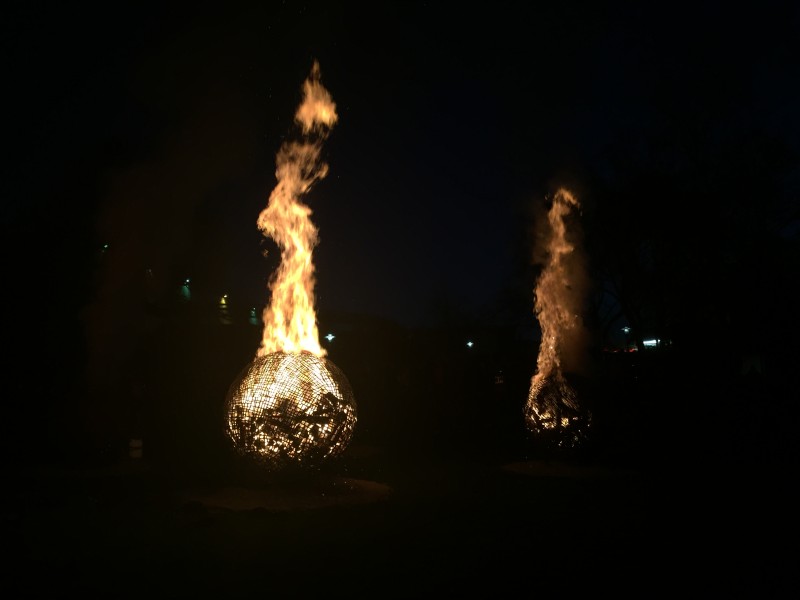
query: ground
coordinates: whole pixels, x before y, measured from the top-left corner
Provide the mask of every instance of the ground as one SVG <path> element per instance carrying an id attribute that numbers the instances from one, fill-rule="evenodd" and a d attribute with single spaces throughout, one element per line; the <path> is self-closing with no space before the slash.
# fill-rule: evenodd
<path id="1" fill-rule="evenodd" d="M 628 469 L 556 460 L 524 459 L 504 462 L 389 456 L 374 448 L 353 448 L 335 470 L 313 477 L 193 481 L 135 460 L 96 469 L 29 469 L 15 475 L 6 498 L 3 517 L 6 543 L 5 580 L 17 598 L 77 594 L 107 598 L 242 596 L 271 594 L 402 597 L 443 593 L 542 594 L 612 593 L 639 597 L 657 592 L 720 594 L 735 591 L 754 597 L 785 597 L 796 587 L 795 570 L 782 548 L 792 540 L 783 522 L 791 507 L 784 478 L 770 472 L 679 468 Z"/>

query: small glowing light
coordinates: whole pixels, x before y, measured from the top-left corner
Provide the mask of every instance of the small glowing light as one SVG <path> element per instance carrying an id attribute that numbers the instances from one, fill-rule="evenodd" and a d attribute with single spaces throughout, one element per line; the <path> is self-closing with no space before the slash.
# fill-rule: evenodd
<path id="1" fill-rule="evenodd" d="M 622 331 L 627 334 L 630 333 L 631 330 L 630 327 L 627 326 L 622 328 Z"/>
<path id="2" fill-rule="evenodd" d="M 467 341 L 467 347 L 472 348 L 474 345 L 475 344 L 471 341 Z"/>
<path id="3" fill-rule="evenodd" d="M 227 303 L 227 298 L 228 296 L 229 295 L 225 294 L 221 297 L 220 301 L 220 305 L 226 305 Z"/>
<path id="4" fill-rule="evenodd" d="M 181 287 L 180 291 L 181 297 L 185 300 L 191 300 L 191 291 L 189 285 L 190 280 L 187 278 L 184 283 Z"/>
<path id="5" fill-rule="evenodd" d="M 331 333 L 329 333 L 325 336 L 324 336 L 329 342 L 333 340 L 336 337 Z"/>

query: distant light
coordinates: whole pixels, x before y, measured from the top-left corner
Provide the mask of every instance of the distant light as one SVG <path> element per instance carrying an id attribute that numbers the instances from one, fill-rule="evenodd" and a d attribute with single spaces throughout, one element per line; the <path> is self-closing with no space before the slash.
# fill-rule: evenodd
<path id="1" fill-rule="evenodd" d="M 180 292 L 183 299 L 187 301 L 191 299 L 191 291 L 189 286 L 190 280 L 187 278 L 181 288 Z"/>
<path id="2" fill-rule="evenodd" d="M 336 337 L 331 333 L 329 333 L 325 336 L 324 336 L 329 342 L 333 340 Z"/>
<path id="3" fill-rule="evenodd" d="M 657 346 L 660 341 L 661 340 L 656 339 L 653 339 L 649 340 L 644 340 L 643 343 L 644 346 Z"/>
<path id="4" fill-rule="evenodd" d="M 627 326 L 622 328 L 622 331 L 627 334 L 628 332 L 629 334 L 631 330 L 630 327 Z"/>
<path id="5" fill-rule="evenodd" d="M 472 341 L 467 341 L 467 347 L 472 348 L 473 346 L 474 345 Z"/>
<path id="6" fill-rule="evenodd" d="M 220 301 L 220 305 L 226 305 L 227 303 L 227 298 L 228 296 L 229 295 L 225 294 L 221 297 Z"/>

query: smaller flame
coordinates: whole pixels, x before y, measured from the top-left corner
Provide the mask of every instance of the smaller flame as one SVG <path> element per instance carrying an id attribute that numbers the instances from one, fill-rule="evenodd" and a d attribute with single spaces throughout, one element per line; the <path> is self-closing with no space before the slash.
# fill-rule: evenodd
<path id="1" fill-rule="evenodd" d="M 537 282 L 535 293 L 535 311 L 542 330 L 542 337 L 537 360 L 537 371 L 531 381 L 528 399 L 524 411 L 525 419 L 530 429 L 536 432 L 559 431 L 565 434 L 557 443 L 561 445 L 576 445 L 584 433 L 584 426 L 590 422 L 592 415 L 582 414 L 577 395 L 564 376 L 562 363 L 565 355 L 572 353 L 580 343 L 581 331 L 580 313 L 582 306 L 581 285 L 583 277 L 580 262 L 575 260 L 578 247 L 569 241 L 567 218 L 572 211 L 581 208 L 578 200 L 567 190 L 562 188 L 557 191 L 548 214 L 550 232 L 547 248 L 547 262 Z"/>
<path id="2" fill-rule="evenodd" d="M 567 240 L 566 216 L 574 209 L 579 208 L 578 200 L 568 191 L 562 188 L 556 194 L 548 215 L 548 220 L 552 233 L 549 249 L 549 260 L 537 283 L 535 298 L 535 309 L 542 331 L 542 342 L 537 360 L 537 374 L 544 379 L 561 369 L 560 357 L 563 340 L 579 325 L 578 316 L 579 307 L 570 288 L 571 273 L 569 260 L 576 247 Z"/>

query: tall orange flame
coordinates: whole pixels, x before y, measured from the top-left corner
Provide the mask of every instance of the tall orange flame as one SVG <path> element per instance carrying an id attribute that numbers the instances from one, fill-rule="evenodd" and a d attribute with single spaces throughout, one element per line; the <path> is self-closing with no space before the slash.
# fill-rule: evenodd
<path id="1" fill-rule="evenodd" d="M 535 297 L 535 309 L 542 331 L 542 338 L 537 363 L 537 377 L 546 378 L 561 370 L 562 345 L 576 327 L 580 326 L 579 318 L 581 297 L 576 296 L 572 288 L 573 279 L 570 259 L 575 247 L 568 239 L 565 219 L 570 212 L 580 207 L 577 199 L 566 189 L 562 188 L 557 191 L 548 215 L 548 220 L 552 234 L 549 246 L 549 260 L 537 282 Z"/>
<path id="2" fill-rule="evenodd" d="M 269 198 L 268 206 L 260 213 L 257 223 L 260 230 L 275 241 L 281 249 L 281 263 L 270 281 L 271 301 L 263 312 L 264 329 L 257 356 L 279 351 L 294 353 L 306 351 L 320 357 L 327 355 L 319 341 L 314 302 L 314 288 L 315 282 L 312 252 L 318 241 L 318 231 L 310 219 L 312 210 L 300 201 L 300 197 L 308 191 L 314 183 L 327 175 L 328 165 L 320 160 L 322 144 L 337 120 L 336 106 L 327 90 L 321 85 L 319 64 L 315 60 L 310 74 L 303 84 L 304 99 L 295 113 L 295 122 L 301 126 L 303 135 L 300 141 L 287 141 L 281 146 L 276 159 L 276 176 L 278 181 Z"/>

